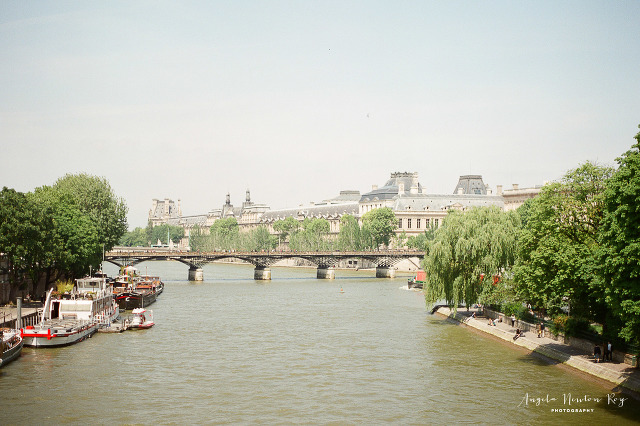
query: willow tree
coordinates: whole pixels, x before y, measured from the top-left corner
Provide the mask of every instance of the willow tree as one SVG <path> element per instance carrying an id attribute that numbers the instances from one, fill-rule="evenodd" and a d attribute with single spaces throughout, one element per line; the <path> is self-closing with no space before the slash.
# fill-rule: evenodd
<path id="1" fill-rule="evenodd" d="M 422 263 L 427 276 L 427 283 L 424 288 L 426 302 L 430 304 L 443 300 L 452 307 L 464 304 L 468 305 L 480 302 L 492 292 L 495 277 L 509 272 L 515 262 L 517 233 L 520 222 L 519 216 L 514 212 L 504 212 L 496 207 L 481 207 L 464 212 L 452 210 L 445 219 L 442 227 L 438 229 L 429 245 L 429 253 Z"/>

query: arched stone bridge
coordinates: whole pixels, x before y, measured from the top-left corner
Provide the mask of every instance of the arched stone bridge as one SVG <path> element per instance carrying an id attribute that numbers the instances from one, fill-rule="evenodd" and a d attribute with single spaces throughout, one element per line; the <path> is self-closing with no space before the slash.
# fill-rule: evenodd
<path id="1" fill-rule="evenodd" d="M 302 258 L 317 265 L 317 278 L 324 279 L 335 279 L 335 267 L 341 260 L 356 259 L 362 259 L 370 261 L 376 265 L 376 278 L 392 278 L 396 275 L 393 266 L 404 259 L 416 258 L 423 259 L 425 254 L 421 251 L 405 250 L 357 251 L 300 252 L 283 251 L 274 252 L 210 252 L 206 253 L 118 247 L 105 254 L 104 260 L 121 267 L 152 260 L 168 260 L 177 261 L 189 266 L 189 279 L 199 281 L 203 280 L 202 266 L 208 263 L 226 259 L 238 259 L 251 264 L 255 266 L 254 275 L 255 280 L 271 280 L 270 266 L 285 259 Z"/>

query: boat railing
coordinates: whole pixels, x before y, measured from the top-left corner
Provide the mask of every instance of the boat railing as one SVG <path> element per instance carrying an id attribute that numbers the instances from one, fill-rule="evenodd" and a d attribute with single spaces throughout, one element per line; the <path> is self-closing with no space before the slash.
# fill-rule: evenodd
<path id="1" fill-rule="evenodd" d="M 111 321 L 110 320 L 110 316 L 106 314 L 98 314 L 94 316 L 96 324 L 97 323 L 101 326 L 105 326 L 110 325 Z"/>

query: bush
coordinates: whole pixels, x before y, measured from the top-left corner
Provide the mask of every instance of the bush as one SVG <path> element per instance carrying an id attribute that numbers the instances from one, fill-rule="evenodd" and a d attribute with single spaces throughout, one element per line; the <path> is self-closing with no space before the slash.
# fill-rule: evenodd
<path id="1" fill-rule="evenodd" d="M 578 317 L 570 317 L 563 314 L 559 314 L 553 318 L 551 328 L 552 333 L 555 335 L 562 333 L 566 336 L 582 337 L 588 334 L 593 334 L 590 323 L 587 319 Z"/>
<path id="2" fill-rule="evenodd" d="M 69 280 L 64 281 L 60 280 L 56 282 L 56 290 L 61 294 L 68 293 L 66 292 L 70 293 L 73 291 L 74 285 L 73 281 Z"/>
<path id="3" fill-rule="evenodd" d="M 586 319 L 583 318 L 569 317 L 565 327 L 565 334 L 568 336 L 578 336 L 585 333 L 590 334 L 590 322 Z"/>
<path id="4" fill-rule="evenodd" d="M 514 316 L 520 317 L 521 311 L 526 308 L 520 303 L 511 302 L 513 303 L 506 303 L 502 305 L 502 312 L 507 316 L 516 315 Z"/>
<path id="5" fill-rule="evenodd" d="M 566 329 L 566 325 L 569 318 L 568 316 L 563 314 L 559 314 L 552 319 L 552 323 L 550 329 L 553 334 L 557 336 L 557 335 L 562 333 L 564 334 Z"/>

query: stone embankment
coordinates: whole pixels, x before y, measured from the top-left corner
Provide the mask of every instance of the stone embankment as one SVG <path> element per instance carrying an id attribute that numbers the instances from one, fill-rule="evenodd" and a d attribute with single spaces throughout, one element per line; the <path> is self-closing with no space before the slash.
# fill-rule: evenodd
<path id="1" fill-rule="evenodd" d="M 595 363 L 592 353 L 557 341 L 549 337 L 537 337 L 537 333 L 533 330 L 529 330 L 516 324 L 514 328 L 509 321 L 496 322 L 495 326 L 489 324 L 490 318 L 482 316 L 482 311 L 476 309 L 454 312 L 447 307 L 439 307 L 434 312 L 438 314 L 455 320 L 463 324 L 494 336 L 512 344 L 542 355 L 588 374 L 608 381 L 624 388 L 640 393 L 640 370 L 624 363 L 614 361 Z M 525 329 L 524 335 L 516 340 L 513 339 L 517 328 Z M 471 317 L 475 311 L 476 318 Z"/>

